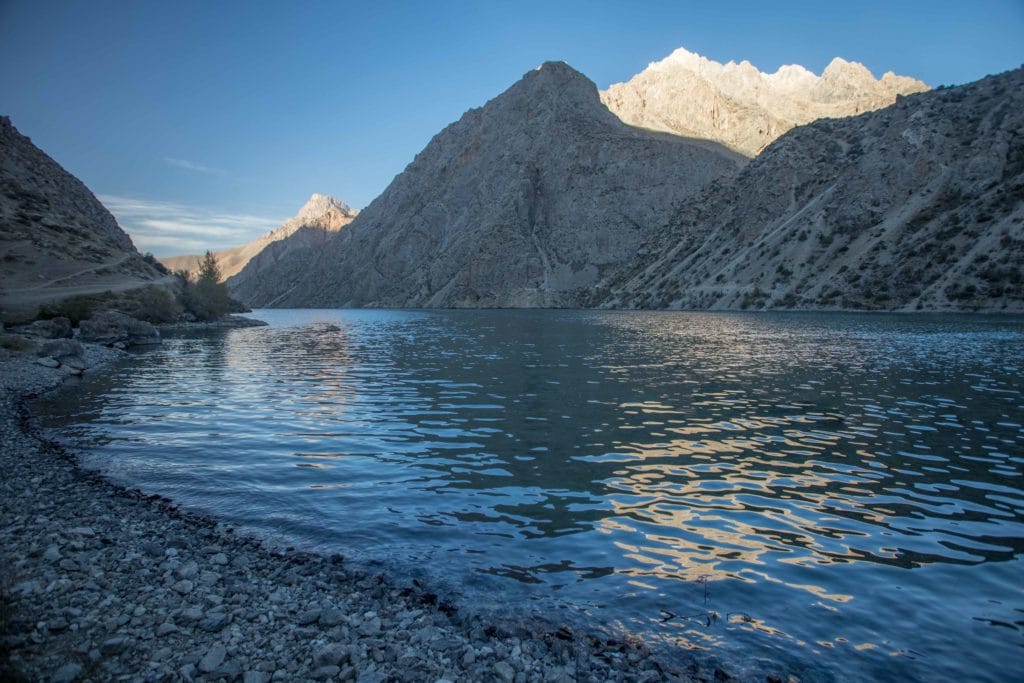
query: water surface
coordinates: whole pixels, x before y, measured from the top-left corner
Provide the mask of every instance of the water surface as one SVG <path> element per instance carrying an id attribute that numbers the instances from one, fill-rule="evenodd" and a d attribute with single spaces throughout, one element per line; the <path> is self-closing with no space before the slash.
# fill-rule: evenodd
<path id="1" fill-rule="evenodd" d="M 87 463 L 119 478 L 283 543 L 380 563 L 401 576 L 420 576 L 476 609 L 603 625 L 708 653 L 753 669 L 761 658 L 778 659 L 813 679 L 1006 680 L 1007 671 L 1024 671 L 1024 321 L 1012 318 L 802 314 L 728 314 L 524 311 L 258 311 L 271 327 L 183 334 L 47 403 L 47 424 L 82 452 Z"/>

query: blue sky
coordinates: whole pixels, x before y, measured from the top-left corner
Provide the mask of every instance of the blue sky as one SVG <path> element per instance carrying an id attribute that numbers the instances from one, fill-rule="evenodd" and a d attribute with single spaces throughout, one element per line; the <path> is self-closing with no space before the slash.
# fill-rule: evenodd
<path id="1" fill-rule="evenodd" d="M 962 83 L 1024 63 L 1024 0 L 901 2 L 584 2 L 479 0 L 475 2 L 152 2 L 0 0 L 0 113 L 11 116 L 15 126 L 101 196 L 141 248 L 162 255 L 243 243 L 290 217 L 313 191 L 331 194 L 358 208 L 366 206 L 441 128 L 496 95 L 544 60 L 564 59 L 603 87 L 626 79 L 680 46 L 720 61 L 747 59 L 764 72 L 795 62 L 819 73 L 834 56 L 862 62 L 878 76 L 887 70 L 919 78 L 932 85 Z"/>

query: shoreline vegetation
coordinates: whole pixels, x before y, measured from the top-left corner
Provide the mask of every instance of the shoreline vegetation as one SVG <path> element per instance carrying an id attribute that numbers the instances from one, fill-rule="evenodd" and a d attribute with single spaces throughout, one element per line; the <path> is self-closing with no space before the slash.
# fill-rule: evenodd
<path id="1" fill-rule="evenodd" d="M 580 632 L 509 613 L 507 622 L 491 622 L 462 610 L 420 586 L 397 585 L 393 580 L 349 565 L 344 559 L 270 547 L 212 519 L 179 509 L 172 501 L 112 483 L 100 473 L 80 468 L 73 454 L 43 437 L 32 425 L 31 401 L 82 372 L 94 372 L 127 355 L 124 351 L 86 342 L 78 366 L 40 364 L 31 351 L 0 348 L 0 464 L 5 472 L 0 501 L 0 564 L 5 568 L 0 585 L 0 678 L 7 680 L 138 680 L 231 681 L 334 680 L 372 683 L 413 680 L 432 681 L 723 681 L 739 679 L 711 661 L 701 661 L 679 649 L 666 658 L 632 637 Z M 798 677 L 780 671 L 744 675 L 744 680 L 796 682 Z"/>

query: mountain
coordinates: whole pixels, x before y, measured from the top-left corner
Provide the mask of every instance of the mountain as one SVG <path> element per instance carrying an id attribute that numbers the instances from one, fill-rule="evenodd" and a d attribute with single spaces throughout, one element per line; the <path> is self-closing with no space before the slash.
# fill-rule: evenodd
<path id="1" fill-rule="evenodd" d="M 236 283 L 233 295 L 252 306 L 354 306 L 447 307 L 575 306 L 610 269 L 631 256 L 651 228 L 662 224 L 672 215 L 672 207 L 716 178 L 736 172 L 745 160 L 717 144 L 635 129 L 624 124 L 602 105 L 593 82 L 564 63 L 549 62 L 530 72 L 502 94 L 441 131 L 347 229 L 332 237 L 312 258 L 282 258 L 262 273 L 260 289 Z"/>
<path id="2" fill-rule="evenodd" d="M 316 232 L 322 233 L 335 232 L 349 224 L 358 212 L 351 208 L 345 203 L 330 196 L 314 193 L 296 216 L 288 220 L 279 227 L 244 245 L 215 252 L 222 276 L 225 280 L 237 274 L 255 257 L 271 245 L 288 237 L 305 228 L 311 229 L 309 236 Z M 166 257 L 158 259 L 171 271 L 187 270 L 194 275 L 203 255 L 192 254 Z"/>
<path id="3" fill-rule="evenodd" d="M 33 316 L 40 305 L 73 296 L 108 291 L 120 292 L 155 283 L 169 284 L 172 278 L 166 277 L 140 255 L 129 237 L 118 225 L 115 219 L 85 185 L 18 132 L 8 117 L 0 117 L 0 313 L 7 321 Z"/>
<path id="4" fill-rule="evenodd" d="M 601 93 L 602 102 L 627 124 L 689 137 L 716 141 L 749 157 L 755 156 L 767 145 L 792 128 L 818 119 L 847 117 L 889 106 L 900 96 L 926 91 L 928 87 L 922 82 L 888 72 L 877 81 L 864 65 L 835 58 L 819 77 L 800 65 L 787 65 L 770 74 L 762 73 L 748 62 L 721 64 L 681 48 L 663 60 L 652 63 L 628 82 L 613 85 Z"/>
<path id="5" fill-rule="evenodd" d="M 240 262 L 231 270 L 223 270 L 229 290 L 236 298 L 242 293 L 253 299 L 270 303 L 278 296 L 280 283 L 267 274 L 275 272 L 279 264 L 293 261 L 303 263 L 311 261 L 317 251 L 324 246 L 333 235 L 352 222 L 358 213 L 342 202 L 329 196 L 314 193 L 297 215 L 260 239 L 242 248 L 253 247 L 245 262 Z"/>
<path id="6" fill-rule="evenodd" d="M 957 310 L 1024 311 L 1024 68 L 962 86 L 910 96 L 883 110 L 842 120 L 823 120 L 792 130 L 771 145 L 735 177 L 722 180 L 685 204 L 669 227 L 653 237 L 623 270 L 606 281 L 599 299 L 607 307 L 726 309 L 733 308 L 841 308 L 895 310 Z"/>

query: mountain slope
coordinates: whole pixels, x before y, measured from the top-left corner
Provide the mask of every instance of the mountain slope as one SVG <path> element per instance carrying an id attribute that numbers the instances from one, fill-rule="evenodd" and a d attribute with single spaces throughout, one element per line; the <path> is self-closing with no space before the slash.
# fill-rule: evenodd
<path id="1" fill-rule="evenodd" d="M 719 142 L 747 156 L 755 156 L 767 145 L 791 128 L 822 118 L 848 117 L 893 104 L 897 97 L 927 90 L 925 83 L 888 72 L 878 81 L 863 65 L 835 58 L 820 77 L 799 65 L 785 65 L 772 74 L 762 73 L 748 62 L 721 64 L 681 48 L 663 60 L 653 63 L 626 83 L 614 84 L 601 94 L 602 101 L 625 122 L 635 126 Z"/>
<path id="2" fill-rule="evenodd" d="M 848 119 L 819 121 L 791 131 L 769 147 L 734 178 L 725 180 L 685 204 L 670 228 L 650 240 L 638 258 L 604 284 L 612 293 L 603 298 L 603 306 L 717 309 L 761 307 L 909 310 L 1024 310 L 1024 70 L 1020 69 L 966 85 L 907 97 L 887 109 Z"/>
<path id="3" fill-rule="evenodd" d="M 651 226 L 663 224 L 676 204 L 720 176 L 735 172 L 744 160 L 717 145 L 633 129 L 622 123 L 601 104 L 594 83 L 563 63 L 545 63 L 480 109 L 473 109 L 438 135 L 351 225 L 328 242 L 312 263 L 299 259 L 283 259 L 264 275 L 262 291 L 239 286 L 233 292 L 248 305 L 462 307 L 575 305 L 608 269 L 632 254 Z"/>
<path id="4" fill-rule="evenodd" d="M 127 290 L 158 282 L 168 284 L 173 279 L 164 276 L 141 256 L 114 218 L 85 185 L 18 132 L 8 117 L 0 117 L 0 312 L 7 320 L 32 316 L 40 305 L 75 295 Z"/>
<path id="5" fill-rule="evenodd" d="M 271 275 L 281 263 L 291 261 L 307 263 L 313 260 L 315 251 L 323 247 L 335 233 L 351 223 L 358 213 L 342 202 L 326 195 L 314 194 L 297 215 L 253 244 L 261 243 L 261 247 L 232 273 L 225 271 L 229 290 L 237 299 L 241 293 L 250 298 L 270 303 L 281 291 L 280 284 Z"/>
<path id="6" fill-rule="evenodd" d="M 314 193 L 296 216 L 290 219 L 277 228 L 246 244 L 215 252 L 222 277 L 226 280 L 240 272 L 250 261 L 271 245 L 284 239 L 304 228 L 310 228 L 322 232 L 336 232 L 351 222 L 358 212 L 351 208 L 345 203 L 330 196 Z M 160 262 L 173 271 L 186 270 L 194 275 L 203 256 L 195 254 L 159 258 Z"/>

